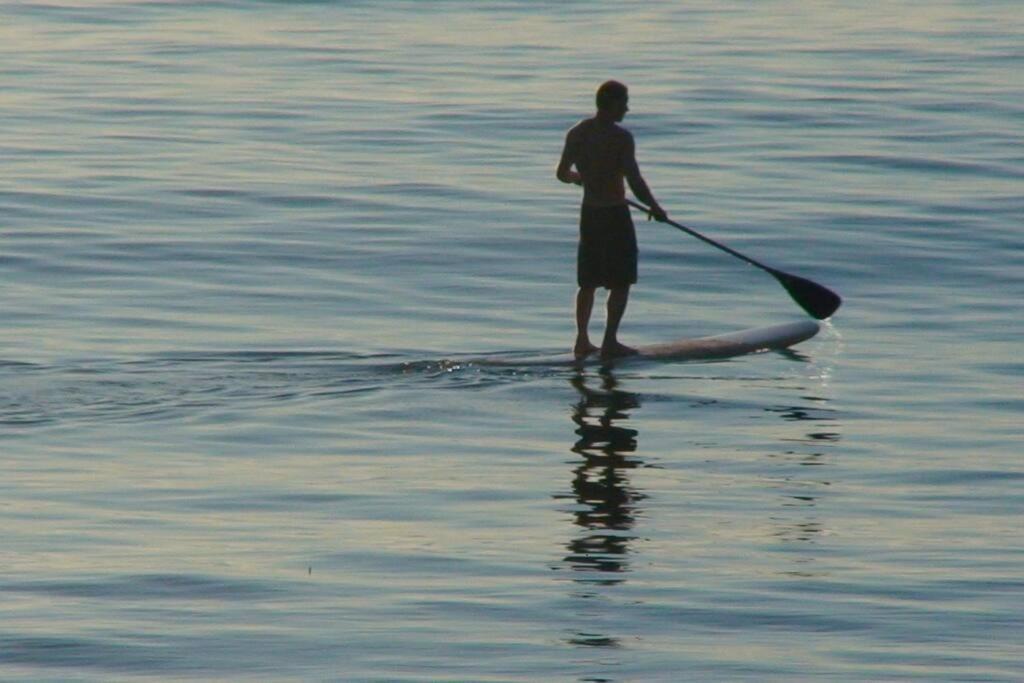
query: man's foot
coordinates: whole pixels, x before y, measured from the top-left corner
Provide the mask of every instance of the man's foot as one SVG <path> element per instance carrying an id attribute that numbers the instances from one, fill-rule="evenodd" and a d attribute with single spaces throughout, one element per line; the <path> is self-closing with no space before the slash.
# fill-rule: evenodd
<path id="1" fill-rule="evenodd" d="M 575 358 L 579 360 L 599 351 L 599 348 L 594 345 L 588 340 L 577 340 L 573 352 Z"/>
<path id="2" fill-rule="evenodd" d="M 615 342 L 616 343 L 603 345 L 600 351 L 600 356 L 602 360 L 607 360 L 634 355 L 638 353 L 637 349 Z"/>

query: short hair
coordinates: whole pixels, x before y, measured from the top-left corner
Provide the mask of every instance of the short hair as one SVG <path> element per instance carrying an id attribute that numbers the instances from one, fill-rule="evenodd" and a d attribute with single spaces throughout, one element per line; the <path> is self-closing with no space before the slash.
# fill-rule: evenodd
<path id="1" fill-rule="evenodd" d="M 596 104 L 598 109 L 606 109 L 614 102 L 625 100 L 628 96 L 628 91 L 626 86 L 620 82 L 613 80 L 608 80 L 600 85 L 596 93 Z"/>

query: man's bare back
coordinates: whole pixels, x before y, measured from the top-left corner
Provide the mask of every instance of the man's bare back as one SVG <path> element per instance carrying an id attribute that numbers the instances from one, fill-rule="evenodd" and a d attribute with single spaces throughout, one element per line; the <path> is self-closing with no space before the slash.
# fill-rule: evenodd
<path id="1" fill-rule="evenodd" d="M 615 123 L 594 117 L 581 121 L 568 132 L 566 143 L 568 154 L 579 172 L 584 190 L 583 204 L 590 206 L 617 206 L 625 203 L 625 191 L 624 180 L 629 172 L 636 169 L 633 138 L 630 133 Z"/>

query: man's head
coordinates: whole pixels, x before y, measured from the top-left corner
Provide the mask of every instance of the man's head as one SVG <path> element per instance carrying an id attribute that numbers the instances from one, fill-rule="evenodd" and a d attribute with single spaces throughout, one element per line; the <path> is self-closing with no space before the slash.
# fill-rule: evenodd
<path id="1" fill-rule="evenodd" d="M 628 91 L 626 86 L 620 82 L 613 80 L 608 80 L 600 85 L 596 93 L 596 103 L 598 111 L 616 121 L 621 121 L 628 109 Z"/>

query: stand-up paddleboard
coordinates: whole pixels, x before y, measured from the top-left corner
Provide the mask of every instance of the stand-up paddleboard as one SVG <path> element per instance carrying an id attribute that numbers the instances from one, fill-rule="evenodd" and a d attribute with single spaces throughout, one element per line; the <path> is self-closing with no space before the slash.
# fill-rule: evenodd
<path id="1" fill-rule="evenodd" d="M 570 354 L 532 355 L 518 357 L 514 354 L 472 359 L 475 363 L 483 365 L 522 366 L 551 365 L 620 365 L 631 362 L 660 360 L 671 361 L 713 360 L 766 351 L 784 349 L 816 336 L 820 328 L 819 324 L 811 319 L 797 322 L 750 329 L 707 337 L 683 339 L 671 342 L 637 347 L 637 354 L 602 361 L 596 353 L 581 360 L 575 358 Z"/>

